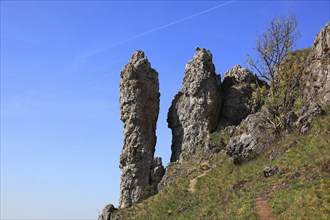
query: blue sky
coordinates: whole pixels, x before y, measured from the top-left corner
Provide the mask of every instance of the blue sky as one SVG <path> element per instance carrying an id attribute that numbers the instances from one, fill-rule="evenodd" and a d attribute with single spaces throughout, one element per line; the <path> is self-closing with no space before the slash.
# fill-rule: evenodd
<path id="1" fill-rule="evenodd" d="M 245 65 L 246 54 L 252 55 L 257 33 L 261 33 L 275 15 L 285 15 L 293 11 L 298 20 L 301 37 L 297 42 L 296 48 L 303 48 L 311 46 L 318 31 L 329 21 L 329 1 L 169 1 L 1 1 L 1 219 L 60 219 L 95 219 L 106 203 L 118 204 L 120 172 L 118 165 L 122 142 L 123 125 L 119 118 L 119 74 L 136 49 L 144 50 L 152 65 L 159 73 L 161 100 L 157 131 L 158 138 L 156 155 L 161 156 L 166 165 L 170 160 L 171 133 L 167 126 L 166 120 L 167 112 L 173 97 L 181 88 L 185 65 L 192 57 L 196 46 L 208 48 L 212 52 L 217 73 L 222 74 L 236 64 Z"/>

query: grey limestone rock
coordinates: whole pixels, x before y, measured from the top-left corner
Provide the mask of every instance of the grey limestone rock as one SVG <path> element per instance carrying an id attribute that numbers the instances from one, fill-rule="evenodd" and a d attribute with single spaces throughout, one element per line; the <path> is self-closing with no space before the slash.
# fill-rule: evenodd
<path id="1" fill-rule="evenodd" d="M 155 70 L 151 68 L 150 64 L 142 51 L 136 51 L 129 62 L 121 73 L 120 90 L 120 107 L 121 119 L 124 123 L 124 143 L 120 158 L 120 167 L 122 171 L 120 187 L 120 195 L 119 208 L 125 208 L 154 194 L 156 190 L 157 184 L 161 177 L 164 169 L 160 158 L 154 159 L 155 146 L 156 142 L 156 124 L 159 112 L 159 99 L 160 95 L 159 90 L 158 74 Z"/>
<path id="2" fill-rule="evenodd" d="M 234 164 L 239 164 L 253 159 L 265 151 L 269 145 L 275 141 L 277 137 L 277 135 L 273 128 L 273 127 L 265 113 L 261 112 L 257 112 L 246 117 L 236 129 L 234 134 L 230 139 L 226 148 L 227 153 L 232 157 Z"/>
<path id="3" fill-rule="evenodd" d="M 318 34 L 316 37 L 312 47 L 312 50 L 307 59 L 305 69 L 306 73 L 302 80 L 305 83 L 304 88 L 304 93 L 306 97 L 306 100 L 314 101 L 322 105 L 330 105 L 330 21 Z"/>
<path id="4" fill-rule="evenodd" d="M 294 124 L 294 126 L 298 128 L 301 134 L 302 133 L 306 133 L 310 127 L 311 125 L 311 121 L 313 116 L 318 116 L 324 113 L 323 108 L 322 110 L 321 106 L 316 103 L 312 102 L 307 102 L 306 104 L 305 102 L 301 109 L 297 110 L 294 114 L 296 115 L 297 119 Z"/>
<path id="5" fill-rule="evenodd" d="M 108 206 L 107 204 L 100 215 L 99 214 L 98 220 L 111 220 L 111 214 L 116 210 L 117 210 L 112 204 L 108 204 Z"/>
<path id="6" fill-rule="evenodd" d="M 243 120 L 240 125 L 237 126 L 233 135 L 231 136 L 225 149 L 231 157 L 236 165 L 253 159 L 267 150 L 272 143 L 276 141 L 280 134 L 276 129 L 275 125 L 278 118 L 274 118 L 271 109 L 267 106 L 263 106 L 261 111 L 250 115 Z M 303 107 L 295 112 L 289 112 L 287 116 L 286 125 L 282 125 L 289 131 L 296 129 L 301 133 L 305 133 L 310 128 L 312 117 L 320 115 L 324 112 L 318 104 L 311 102 L 305 102 Z"/>
<path id="7" fill-rule="evenodd" d="M 271 167 L 266 167 L 263 169 L 263 173 L 265 178 L 268 178 L 275 175 L 278 171 L 278 167 L 276 166 L 269 166 Z"/>
<path id="8" fill-rule="evenodd" d="M 330 105 L 330 22 L 319 32 L 316 38 L 311 51 L 303 65 L 303 71 L 299 76 L 296 87 L 299 89 L 301 96 L 305 101 L 300 109 L 295 112 L 287 112 L 286 117 L 272 113 L 271 108 L 263 107 L 261 112 L 249 115 L 237 126 L 234 134 L 230 139 L 226 148 L 227 153 L 231 156 L 235 163 L 241 163 L 252 159 L 264 152 L 277 138 L 279 130 L 278 125 L 288 131 L 298 129 L 300 133 L 304 133 L 310 128 L 312 117 L 322 114 L 323 111 L 320 105 Z M 232 105 L 226 104 L 226 99 L 233 83 L 229 83 L 229 87 L 224 82 L 225 100 L 222 117 L 227 118 L 231 116 L 226 116 L 226 112 L 230 112 L 233 116 L 240 117 L 239 111 L 231 112 L 227 109 L 235 109 L 235 107 L 240 106 L 241 114 L 246 115 L 249 111 L 245 104 L 239 105 L 247 101 L 240 97 L 235 97 Z M 284 123 L 279 120 L 284 117 Z M 227 75 L 233 75 L 230 71 Z M 238 67 L 233 69 L 237 72 Z M 235 81 L 243 81 L 239 79 Z"/>
<path id="9" fill-rule="evenodd" d="M 237 125 L 245 118 L 250 114 L 258 111 L 260 107 L 260 104 L 256 103 L 255 104 L 251 98 L 253 90 L 254 91 L 258 88 L 267 85 L 266 82 L 259 80 L 258 77 L 247 69 L 243 68 L 239 65 L 235 65 L 233 68 L 225 73 L 225 77 L 222 86 L 224 93 L 224 99 L 221 116 L 219 123 L 219 128 L 225 127 L 229 125 Z"/>
<path id="10" fill-rule="evenodd" d="M 215 68 L 212 59 L 212 55 L 210 51 L 200 48 L 196 48 L 195 54 L 192 60 L 187 63 L 185 70 L 185 75 L 183 81 L 182 90 L 176 95 L 168 112 L 168 125 L 172 132 L 172 151 L 171 162 L 184 160 L 190 157 L 188 156 L 194 153 L 199 149 L 203 150 L 207 148 L 207 134 L 216 129 L 220 112 L 222 100 L 222 96 L 220 78 L 215 72 Z"/>

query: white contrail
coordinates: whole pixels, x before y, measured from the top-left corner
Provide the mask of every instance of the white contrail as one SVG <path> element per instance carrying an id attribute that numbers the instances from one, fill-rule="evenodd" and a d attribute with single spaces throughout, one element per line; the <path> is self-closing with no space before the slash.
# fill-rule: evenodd
<path id="1" fill-rule="evenodd" d="M 219 8 L 223 7 L 232 3 L 236 2 L 238 0 L 232 0 L 219 5 L 213 7 L 194 14 L 180 19 L 161 26 L 150 30 L 140 34 L 134 36 L 127 39 L 111 45 L 98 50 L 93 53 L 93 55 L 99 53 L 108 49 L 116 47 L 126 43 L 133 40 L 140 38 L 149 34 L 153 33 L 171 26 L 188 20 L 204 14 L 215 10 Z"/>
<path id="2" fill-rule="evenodd" d="M 236 2 L 238 0 L 232 0 L 205 10 L 202 11 L 186 17 L 180 19 L 161 26 L 150 30 L 127 39 L 111 45 L 100 49 L 93 52 L 85 56 L 85 58 L 90 57 L 106 50 L 119 46 L 128 42 L 142 37 L 155 32 L 171 26 L 179 23 L 193 18 L 204 14 L 217 9 L 225 6 L 232 3 Z M 88 83 L 81 86 L 72 90 L 72 91 L 69 92 L 73 92 L 89 86 L 97 81 L 105 78 L 112 74 L 114 72 L 111 72 L 111 73 L 103 75 L 94 79 Z M 60 95 L 66 94 L 68 92 L 61 94 Z"/>
<path id="3" fill-rule="evenodd" d="M 149 34 L 153 33 L 171 26 L 188 20 L 204 14 L 225 6 L 235 2 L 238 0 L 232 0 L 202 11 L 186 17 L 177 20 L 161 26 L 150 30 L 140 34 L 134 36 L 122 41 L 113 44 L 85 54 L 80 57 L 77 58 L 78 62 L 78 64 L 95 55 L 106 50 L 119 46 L 136 39 L 140 38 Z M 112 72 L 111 73 L 104 75 L 101 76 L 95 79 L 84 85 L 72 90 L 72 92 L 79 90 L 79 89 L 87 87 L 97 81 L 105 78 L 109 76 Z M 75 63 L 70 66 L 66 68 L 62 71 L 64 71 L 71 68 L 77 64 Z M 54 97 L 60 96 L 67 93 L 62 93 L 60 94 L 54 95 Z M 40 89 L 35 91 L 35 93 L 40 91 L 43 89 Z M 118 63 L 117 59 L 114 63 Z M 108 66 L 109 64 L 105 65 Z"/>

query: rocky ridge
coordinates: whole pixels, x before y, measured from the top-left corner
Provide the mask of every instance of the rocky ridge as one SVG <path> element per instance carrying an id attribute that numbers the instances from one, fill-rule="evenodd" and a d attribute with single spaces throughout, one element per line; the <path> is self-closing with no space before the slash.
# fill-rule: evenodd
<path id="1" fill-rule="evenodd" d="M 172 151 L 171 162 L 166 170 L 165 176 L 160 158 L 153 159 L 156 138 L 154 133 L 159 109 L 159 94 L 157 103 L 154 98 L 151 103 L 147 103 L 139 94 L 145 88 L 152 97 L 158 92 L 158 77 L 145 77 L 142 72 L 155 76 L 155 72 L 141 51 L 136 52 L 129 63 L 122 72 L 121 93 L 121 100 L 122 119 L 125 124 L 124 138 L 124 146 L 121 158 L 122 177 L 121 182 L 121 195 L 120 208 L 127 207 L 150 196 L 175 181 L 175 175 L 186 176 L 196 171 L 196 169 L 188 169 L 188 174 L 181 167 L 193 159 L 195 164 L 205 160 L 212 154 L 223 150 L 230 156 L 235 164 L 239 164 L 249 160 L 253 159 L 267 150 L 269 146 L 286 133 L 296 130 L 303 134 L 309 129 L 312 117 L 323 113 L 322 106 L 330 105 L 330 53 L 329 49 L 330 41 L 330 23 L 328 23 L 316 37 L 311 51 L 295 71 L 293 79 L 287 83 L 293 92 L 301 95 L 297 97 L 291 96 L 289 100 L 286 93 L 282 104 L 264 104 L 252 97 L 254 93 L 258 93 L 261 89 L 268 89 L 267 84 L 259 79 L 256 75 L 238 65 L 226 72 L 224 80 L 221 85 L 220 77 L 216 75 L 210 51 L 203 49 L 197 48 L 194 56 L 186 66 L 182 89 L 174 98 L 168 114 L 168 124 L 172 131 Z M 140 118 L 143 111 L 141 106 L 148 106 L 152 111 L 151 118 L 145 120 L 146 126 L 153 125 L 151 129 L 147 129 L 151 138 L 151 142 L 143 142 L 144 150 L 148 151 L 146 159 L 142 161 L 137 159 L 140 155 L 135 153 L 135 144 L 140 142 L 134 141 L 140 134 L 141 124 L 129 118 Z M 215 134 L 220 138 L 210 145 L 209 136 Z M 110 219 L 121 219 L 120 211 L 116 216 Z M 153 85 L 149 84 L 150 80 L 157 85 L 152 90 Z M 126 94 L 130 101 L 122 101 L 126 99 Z M 137 80 L 136 75 L 143 76 Z M 271 155 L 271 159 L 279 155 Z M 142 87 L 136 86 L 139 82 Z M 143 169 L 147 172 L 138 172 Z M 135 133 L 131 130 L 140 132 Z M 130 173 L 133 169 L 134 174 Z"/>
<path id="2" fill-rule="evenodd" d="M 291 72 L 294 77 L 284 79 L 287 86 L 289 86 L 290 93 L 285 94 L 283 103 L 266 105 L 262 109 L 261 111 L 250 115 L 237 126 L 232 133 L 225 150 L 232 158 L 235 163 L 241 163 L 252 159 L 264 152 L 277 138 L 281 137 L 282 133 L 298 130 L 301 133 L 305 133 L 310 127 L 312 117 L 320 115 L 323 113 L 321 105 L 330 105 L 330 52 L 329 48 L 330 42 L 330 22 L 319 32 L 316 38 L 309 54 L 304 62 L 300 62 L 299 67 L 295 69 L 289 61 L 290 67 L 284 70 Z M 285 102 L 290 99 L 291 105 Z M 293 108 L 296 103 L 299 109 Z M 286 97 L 290 94 L 289 99 Z"/>

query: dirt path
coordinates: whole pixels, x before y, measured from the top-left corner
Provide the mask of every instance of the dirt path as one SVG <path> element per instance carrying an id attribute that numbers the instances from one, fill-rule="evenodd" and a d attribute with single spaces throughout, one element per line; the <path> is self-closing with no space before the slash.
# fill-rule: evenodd
<path id="1" fill-rule="evenodd" d="M 206 175 L 208 173 L 206 172 L 203 173 L 196 177 L 190 180 L 189 189 L 190 192 L 194 192 L 195 191 L 195 187 L 198 179 Z"/>
<path id="2" fill-rule="evenodd" d="M 208 162 L 205 162 L 200 165 L 201 170 L 203 170 L 203 173 L 190 180 L 189 187 L 188 191 L 191 192 L 195 192 L 195 187 L 197 183 L 197 180 L 202 177 L 206 175 L 207 173 L 211 171 L 212 168 L 209 166 Z"/>
<path id="3" fill-rule="evenodd" d="M 269 207 L 268 203 L 268 199 L 266 198 L 261 198 L 256 200 L 256 206 L 255 204 L 256 211 L 260 219 L 261 220 L 276 220 L 276 219 L 272 214 Z"/>
<path id="4" fill-rule="evenodd" d="M 260 198 L 256 200 L 256 203 L 255 208 L 260 220 L 276 220 L 276 219 L 272 214 L 269 207 L 268 203 L 268 199 L 269 195 L 262 198 Z M 195 192 L 195 187 L 197 183 L 198 179 L 206 175 L 210 170 L 211 169 L 204 171 L 205 172 L 201 174 L 190 180 L 189 187 L 189 192 Z"/>

